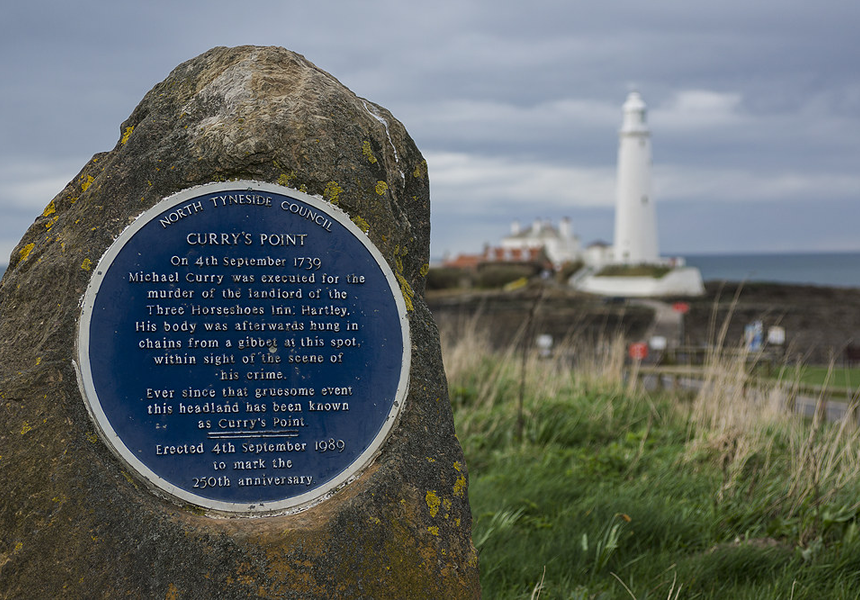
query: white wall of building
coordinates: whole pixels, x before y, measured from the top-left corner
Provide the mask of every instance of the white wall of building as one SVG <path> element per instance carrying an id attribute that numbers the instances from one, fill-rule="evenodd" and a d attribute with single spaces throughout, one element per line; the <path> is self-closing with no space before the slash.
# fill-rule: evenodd
<path id="1" fill-rule="evenodd" d="M 543 248 L 547 256 L 556 269 L 568 262 L 574 262 L 580 259 L 581 250 L 579 238 L 573 233 L 569 218 L 563 218 L 557 230 L 549 221 L 536 219 L 529 228 L 523 229 L 516 220 L 512 225 L 510 235 L 502 239 L 501 247 L 507 250 Z"/>
<path id="2" fill-rule="evenodd" d="M 587 292 L 605 296 L 632 297 L 691 296 L 698 296 L 704 294 L 704 286 L 699 270 L 691 267 L 685 267 L 672 270 L 664 276 L 659 278 L 650 277 L 588 276 L 577 283 L 577 288 Z"/>

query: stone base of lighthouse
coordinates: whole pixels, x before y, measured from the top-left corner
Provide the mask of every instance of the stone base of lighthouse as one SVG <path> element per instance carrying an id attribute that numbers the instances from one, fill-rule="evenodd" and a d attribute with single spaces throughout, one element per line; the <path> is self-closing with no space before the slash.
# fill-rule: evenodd
<path id="1" fill-rule="evenodd" d="M 603 275 L 598 272 L 584 274 L 573 282 L 574 287 L 578 290 L 599 295 L 618 297 L 662 297 L 699 296 L 704 294 L 704 287 L 702 277 L 698 268 L 692 267 L 678 267 L 670 270 L 661 276 L 641 276 Z"/>

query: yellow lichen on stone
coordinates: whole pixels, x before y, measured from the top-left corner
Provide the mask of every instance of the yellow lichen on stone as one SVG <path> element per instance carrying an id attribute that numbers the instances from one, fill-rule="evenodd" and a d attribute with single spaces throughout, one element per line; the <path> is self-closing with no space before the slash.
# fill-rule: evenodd
<path id="1" fill-rule="evenodd" d="M 43 212 L 43 216 L 47 217 L 48 216 L 56 212 L 56 208 L 53 199 L 46 207 Z"/>
<path id="2" fill-rule="evenodd" d="M 425 498 L 426 503 L 428 507 L 431 517 L 435 517 L 437 515 L 441 501 L 434 491 L 431 490 L 426 493 Z"/>
<path id="3" fill-rule="evenodd" d="M 36 362 L 36 366 L 39 366 L 42 360 L 42 358 L 41 357 L 37 357 Z"/>
<path id="4" fill-rule="evenodd" d="M 408 248 L 401 249 L 399 245 L 394 248 L 395 275 L 400 285 L 402 294 L 408 311 L 414 311 L 413 300 L 415 293 L 410 284 L 402 274 L 404 267 L 402 257 L 408 253 Z"/>
<path id="5" fill-rule="evenodd" d="M 88 175 L 84 180 L 84 176 L 81 177 L 82 181 L 81 186 L 82 191 L 86 191 L 91 185 L 93 183 L 94 179 L 93 177 Z"/>
<path id="6" fill-rule="evenodd" d="M 421 268 L 419 272 L 422 277 L 426 277 L 429 272 L 430 268 L 430 267 L 429 263 L 425 263 Z"/>
<path id="7" fill-rule="evenodd" d="M 95 444 L 98 440 L 98 439 L 97 435 L 93 432 L 87 432 L 86 435 L 87 440 L 91 443 Z"/>
<path id="8" fill-rule="evenodd" d="M 453 492 L 455 496 L 461 497 L 464 495 L 467 485 L 465 476 L 460 475 L 457 479 L 453 488 Z"/>
<path id="9" fill-rule="evenodd" d="M 354 223 L 365 233 L 369 232 L 370 227 L 366 220 L 361 217 L 357 215 L 351 218 L 352 222 Z"/>
<path id="10" fill-rule="evenodd" d="M 177 600 L 180 598 L 179 593 L 179 589 L 172 583 L 168 584 L 168 589 L 165 596 L 165 600 Z"/>
<path id="11" fill-rule="evenodd" d="M 432 526 L 428 527 L 428 530 L 432 535 L 437 536 L 439 535 L 439 530 L 438 526 Z"/>
<path id="12" fill-rule="evenodd" d="M 364 141 L 362 145 L 362 153 L 368 160 L 372 165 L 378 162 L 372 151 L 371 145 L 369 141 Z"/>
<path id="13" fill-rule="evenodd" d="M 339 196 L 344 190 L 334 181 L 329 181 L 326 185 L 323 193 L 323 197 L 329 202 L 334 205 L 337 205 L 339 202 Z"/>
<path id="14" fill-rule="evenodd" d="M 59 215 L 56 215 L 45 225 L 47 230 L 50 230 L 57 221 L 59 219 Z"/>
<path id="15" fill-rule="evenodd" d="M 478 566 L 478 558 L 477 551 L 473 548 L 472 548 L 470 553 L 470 557 L 468 561 L 468 566 L 473 567 L 473 568 Z"/>
<path id="16" fill-rule="evenodd" d="M 31 243 L 26 245 L 20 250 L 19 254 L 21 262 L 25 261 L 36 245 L 33 243 Z"/>
<path id="17" fill-rule="evenodd" d="M 277 184 L 281 185 L 285 187 L 290 187 L 291 182 L 296 177 L 294 173 L 283 173 L 278 177 Z"/>
<path id="18" fill-rule="evenodd" d="M 400 285 L 403 298 L 408 312 L 414 311 L 414 307 L 413 300 L 415 293 L 414 291 L 404 277 L 399 273 L 394 273 Z"/>
<path id="19" fill-rule="evenodd" d="M 134 129 L 134 126 L 130 126 L 125 129 L 125 130 L 120 141 L 121 145 L 125 145 L 130 137 Z"/>
<path id="20" fill-rule="evenodd" d="M 417 178 L 423 176 L 427 171 L 427 165 L 426 160 L 422 160 L 415 168 L 413 171 L 413 176 Z"/>
<path id="21" fill-rule="evenodd" d="M 15 546 L 14 553 L 18 554 L 17 553 L 23 548 L 23 544 L 22 542 L 18 542 Z"/>
<path id="22" fill-rule="evenodd" d="M 81 264 L 81 268 L 86 271 L 90 271 L 92 267 L 91 266 L 91 261 L 89 258 L 85 258 Z"/>
<path id="23" fill-rule="evenodd" d="M 32 430 L 32 428 L 26 420 L 23 424 L 20 434 L 23 435 L 27 433 Z"/>
<path id="24" fill-rule="evenodd" d="M 375 190 L 378 195 L 381 195 L 385 194 L 388 189 L 388 184 L 384 181 L 378 181 L 375 187 Z"/>

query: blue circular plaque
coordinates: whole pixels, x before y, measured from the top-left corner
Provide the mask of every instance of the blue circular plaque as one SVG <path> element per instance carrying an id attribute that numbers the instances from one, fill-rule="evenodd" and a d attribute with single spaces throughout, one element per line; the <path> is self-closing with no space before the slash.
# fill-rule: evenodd
<path id="1" fill-rule="evenodd" d="M 199 186 L 168 197 L 137 218 L 115 241 L 99 262 L 84 297 L 77 347 L 81 392 L 105 443 L 158 493 L 213 511 L 240 514 L 273 514 L 299 510 L 324 499 L 371 463 L 395 422 L 406 397 L 411 349 L 406 308 L 396 276 L 368 237 L 338 208 L 295 190 L 258 182 L 243 181 Z"/>

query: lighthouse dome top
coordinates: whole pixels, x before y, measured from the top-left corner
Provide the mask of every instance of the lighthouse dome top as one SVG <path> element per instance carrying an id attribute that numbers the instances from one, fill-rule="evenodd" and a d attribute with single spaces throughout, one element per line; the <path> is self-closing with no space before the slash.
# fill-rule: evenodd
<path id="1" fill-rule="evenodd" d="M 638 91 L 630 91 L 623 106 L 624 112 L 637 111 L 645 111 L 646 106 Z"/>
<path id="2" fill-rule="evenodd" d="M 647 132 L 646 115 L 647 108 L 639 93 L 631 90 L 623 106 L 624 118 L 621 133 L 638 133 Z"/>

